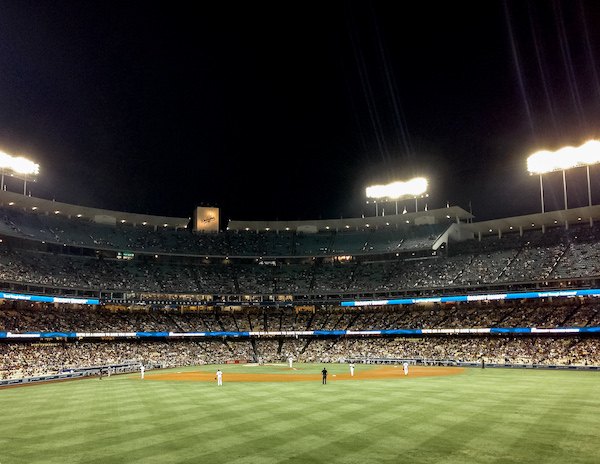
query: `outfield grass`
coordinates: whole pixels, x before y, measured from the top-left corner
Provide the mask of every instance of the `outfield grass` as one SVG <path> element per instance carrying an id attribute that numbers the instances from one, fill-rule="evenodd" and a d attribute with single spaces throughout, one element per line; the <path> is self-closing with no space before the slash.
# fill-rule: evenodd
<path id="1" fill-rule="evenodd" d="M 320 463 L 535 463 L 600 463 L 600 372 L 518 371 L 498 369 L 472 369 L 456 376 L 332 382 L 324 386 L 319 382 L 260 383 L 227 383 L 227 372 L 281 372 L 282 367 L 224 366 L 224 387 L 217 387 L 215 383 L 139 380 L 139 375 L 83 380 L 0 390 L 0 464 L 27 463 Z M 319 373 L 323 365 L 295 365 L 291 375 L 303 371 Z M 347 372 L 347 366 L 326 365 L 330 373 Z M 215 372 L 216 366 L 205 368 Z"/>

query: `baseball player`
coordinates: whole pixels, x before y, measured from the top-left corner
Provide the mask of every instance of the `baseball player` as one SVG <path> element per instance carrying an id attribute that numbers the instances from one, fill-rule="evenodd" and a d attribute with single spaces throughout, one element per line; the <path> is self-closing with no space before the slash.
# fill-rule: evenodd
<path id="1" fill-rule="evenodd" d="M 292 368 L 293 364 L 293 357 L 290 355 L 288 358 L 289 368 Z"/>
<path id="2" fill-rule="evenodd" d="M 409 365 L 409 364 L 406 360 L 403 364 L 404 376 L 408 375 Z"/>
<path id="3" fill-rule="evenodd" d="M 141 362 L 140 367 L 140 372 L 141 380 L 145 379 L 144 378 L 145 368 L 143 364 Z"/>
<path id="4" fill-rule="evenodd" d="M 350 371 L 350 375 L 353 376 L 354 376 L 354 369 L 355 367 L 353 363 L 350 363 L 349 365 Z"/>
<path id="5" fill-rule="evenodd" d="M 216 377 L 217 383 L 218 386 L 222 386 L 222 372 L 219 368 L 216 373 Z"/>

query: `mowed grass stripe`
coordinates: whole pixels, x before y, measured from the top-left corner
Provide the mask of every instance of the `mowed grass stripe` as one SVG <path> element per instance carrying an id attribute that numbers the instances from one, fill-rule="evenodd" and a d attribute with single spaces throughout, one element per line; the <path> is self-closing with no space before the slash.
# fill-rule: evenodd
<path id="1" fill-rule="evenodd" d="M 222 432 L 225 430 L 230 431 L 237 429 L 242 433 L 244 428 L 251 429 L 251 424 L 269 424 L 269 421 L 277 421 L 278 417 L 274 417 L 272 403 L 276 403 L 280 407 L 278 396 L 271 394 L 265 396 L 262 391 L 256 399 L 256 404 L 253 404 L 251 396 L 247 396 L 244 402 L 245 407 L 237 407 L 235 413 L 230 415 L 219 417 L 218 421 L 215 425 L 205 424 L 209 426 L 209 430 L 204 433 L 202 439 L 208 440 L 219 449 L 226 444 L 221 443 L 225 435 L 225 440 L 231 440 Z M 231 397 L 224 388 L 215 389 L 208 390 L 209 395 L 213 399 L 219 396 L 226 399 L 227 403 L 231 401 Z M 289 408 L 280 409 L 280 420 L 284 421 L 289 419 Z M 157 447 L 164 449 L 165 445 L 164 440 L 156 439 Z M 195 424 L 189 424 L 184 427 L 190 430 L 195 430 Z M 129 441 L 129 448 L 137 448 L 136 444 Z M 174 427 L 179 424 L 175 422 L 171 426 L 169 431 L 172 432 Z M 146 454 L 140 450 L 142 456 Z M 110 453 L 110 450 L 104 450 Z"/>
<path id="2" fill-rule="evenodd" d="M 268 418 L 263 412 L 257 418 L 251 417 L 249 421 L 255 424 L 254 430 L 250 431 L 252 435 L 257 433 L 256 427 L 259 427 L 259 432 L 263 435 L 267 435 L 271 432 L 270 428 L 273 427 L 273 433 L 281 434 L 283 429 L 287 428 L 284 424 L 290 424 L 289 409 L 285 408 L 278 414 L 270 413 Z M 247 452 L 248 444 L 242 438 L 244 431 L 251 430 L 247 425 L 247 414 L 243 411 L 237 411 L 238 414 L 221 419 L 220 423 L 231 432 L 238 433 L 237 444 L 243 449 L 244 453 Z M 225 442 L 221 439 L 215 437 L 213 431 L 220 435 L 223 427 L 213 428 L 210 431 L 205 433 L 202 438 L 203 440 L 210 441 L 210 445 L 215 448 L 216 453 L 225 454 L 231 457 L 232 453 L 226 448 L 226 442 L 231 440 L 225 437 Z M 263 397 L 266 396 L 262 393 L 258 395 L 260 398 L 260 403 L 256 405 L 251 404 L 248 408 L 270 411 L 276 411 L 270 403 L 274 403 L 279 406 L 278 395 L 269 394 L 268 397 L 272 399 L 266 402 Z M 337 413 L 320 410 L 312 413 L 308 418 L 305 408 L 303 414 L 307 423 L 314 423 L 315 417 L 324 416 L 324 419 L 333 419 Z M 128 455 L 127 459 L 134 459 L 134 456 L 142 457 L 146 454 L 140 450 L 141 454 L 134 452 Z M 165 450 L 164 440 L 158 447 Z M 211 456 L 203 453 L 203 458 L 210 458 Z M 272 387 L 279 391 L 279 385 Z M 216 391 L 223 392 L 222 388 Z M 245 401 L 250 401 L 247 397 Z M 291 436 L 295 436 L 294 432 Z"/>
<path id="3" fill-rule="evenodd" d="M 0 391 L 0 404 L 5 416 L 0 425 L 0 463 L 124 462 L 156 463 L 209 462 L 213 463 L 326 462 L 330 463 L 379 462 L 594 462 L 600 450 L 594 435 L 600 424 L 600 407 L 597 402 L 600 380 L 598 373 L 494 370 L 468 370 L 464 376 L 337 382 L 324 386 L 317 382 L 279 383 L 226 383 L 221 389 L 212 383 L 141 381 L 137 378 L 115 377 Z M 319 370 L 321 365 L 301 366 L 308 371 Z M 327 366 L 330 371 L 345 366 Z"/>
<path id="4" fill-rule="evenodd" d="M 142 436 L 135 433 L 121 433 L 104 446 L 104 456 L 97 460 L 88 462 L 101 462 L 111 456 L 116 458 L 123 453 L 123 448 L 127 449 L 127 459 L 142 459 L 149 456 L 153 456 L 164 450 L 179 449 L 181 444 L 196 440 L 217 442 L 226 436 L 232 420 L 240 427 L 246 427 L 250 428 L 253 423 L 259 423 L 267 418 L 270 414 L 250 402 L 239 402 L 236 407 L 237 415 L 232 419 L 217 413 L 221 410 L 228 410 L 231 406 L 231 397 L 220 388 L 217 392 L 209 391 L 207 395 L 194 395 L 194 403 L 189 404 L 185 414 L 173 414 L 169 409 L 165 410 L 160 400 L 155 401 L 152 406 L 156 417 L 147 418 L 154 424 L 152 429 Z M 197 429 L 200 424 L 204 430 L 200 438 Z M 210 403 L 210 407 L 205 406 Z"/>
<path id="5" fill-rule="evenodd" d="M 306 402 L 302 413 L 291 420 L 288 418 L 278 422 L 276 416 L 264 423 L 258 424 L 261 432 L 252 442 L 237 443 L 229 448 L 218 450 L 212 454 L 202 456 L 203 460 L 211 461 L 219 458 L 219 452 L 229 457 L 229 462 L 281 462 L 298 456 L 298 449 L 316 449 L 322 446 L 331 446 L 333 433 L 339 436 L 338 424 L 353 424 L 353 429 L 351 433 L 346 430 L 346 436 L 358 434 L 367 427 L 360 425 L 361 413 L 364 413 L 364 405 L 355 404 L 345 408 L 346 412 L 341 412 L 342 404 L 338 409 L 323 408 L 324 401 L 314 401 L 310 407 Z M 248 449 L 255 450 L 249 456 Z"/>
<path id="6" fill-rule="evenodd" d="M 212 447 L 220 449 L 226 448 L 231 441 L 229 434 L 233 431 L 230 421 L 215 420 L 203 424 L 203 433 L 198 437 L 197 427 L 198 423 L 194 420 L 181 421 L 173 422 L 168 428 L 163 427 L 154 429 L 152 434 L 134 438 L 129 437 L 125 440 L 117 442 L 105 447 L 105 457 L 91 462 L 101 462 L 109 455 L 122 456 L 124 446 L 127 450 L 127 462 L 138 459 L 142 460 L 146 457 L 181 448 L 194 441 L 202 447 L 194 452 L 196 456 L 199 451 L 203 453 L 205 449 L 203 443 L 210 443 Z M 256 422 L 266 422 L 269 418 L 269 414 L 264 412 L 256 412 L 248 415 L 245 419 L 235 422 L 238 427 L 249 431 Z M 243 430 L 236 435 L 238 443 L 244 444 Z"/>
<path id="7" fill-rule="evenodd" d="M 185 424 L 181 428 L 181 423 L 174 423 L 160 437 L 153 437 L 153 444 L 138 449 L 137 443 L 128 442 L 129 452 L 123 460 L 129 462 L 138 459 L 142 461 L 148 456 L 155 456 L 155 453 L 173 448 L 178 448 L 179 441 L 183 440 L 184 442 L 190 437 L 180 434 L 176 440 L 170 440 L 175 427 L 184 429 L 196 436 L 196 428 L 197 424 L 193 423 Z M 205 424 L 205 432 L 198 438 L 202 441 L 209 441 L 220 448 L 225 445 L 220 442 L 226 434 L 222 432 L 231 430 L 230 423 L 234 424 L 241 428 L 251 429 L 251 423 L 264 423 L 268 413 L 259 411 L 249 415 L 243 408 L 238 408 L 239 415 L 228 420 L 218 419 L 217 425 Z M 259 409 L 249 403 L 246 409 Z M 99 462 L 106 458 L 106 455 Z M 287 413 L 282 411 L 282 415 Z M 197 455 L 196 451 L 193 455 Z"/>
<path id="8" fill-rule="evenodd" d="M 547 395 L 539 395 L 539 387 L 534 395 L 523 395 L 523 385 L 520 381 L 518 384 L 509 384 L 494 394 L 500 407 L 490 408 L 487 400 L 488 407 L 482 408 L 482 420 L 477 428 L 480 432 L 465 440 L 464 435 L 469 435 L 469 430 L 465 428 L 459 429 L 462 433 L 455 438 L 462 438 L 463 447 L 452 453 L 448 446 L 442 446 L 443 453 L 434 456 L 434 460 L 452 463 L 453 455 L 456 455 L 456 462 L 470 462 L 473 458 L 481 462 L 496 462 L 501 456 L 509 462 L 547 462 L 540 459 L 541 453 L 532 451 L 530 440 L 523 439 L 529 435 L 539 437 L 539 431 L 544 429 L 558 439 L 566 435 L 552 426 L 551 419 L 544 411 L 554 407 L 553 403 L 560 403 L 565 397 L 551 393 Z M 440 442 L 439 438 L 434 437 L 429 444 L 432 453 Z M 472 407 L 474 400 L 458 401 L 461 406 Z M 507 428 L 503 418 L 508 415 L 513 419 Z M 525 456 L 519 452 L 519 448 L 524 446 L 526 450 Z M 454 438 L 451 428 L 446 435 L 451 439 Z M 523 404 L 520 399 L 528 399 L 527 403 Z M 469 390 L 473 389 L 476 384 L 471 384 Z M 481 433 L 486 429 L 488 433 Z M 567 417 L 568 413 L 561 417 Z M 527 390 L 532 386 L 528 385 Z M 473 423 L 478 424 L 474 419 Z"/>
<path id="9" fill-rule="evenodd" d="M 432 407 L 436 407 L 440 403 L 431 397 L 422 399 L 419 403 L 410 401 L 411 395 L 410 389 L 398 390 L 389 399 L 384 408 L 373 408 L 374 400 L 367 400 L 364 411 L 359 414 L 353 413 L 351 418 L 353 427 L 351 433 L 347 433 L 347 427 L 341 430 L 333 425 L 332 430 L 332 439 L 321 447 L 313 447 L 302 455 L 306 461 L 311 461 L 321 454 L 328 455 L 333 462 L 344 462 L 349 458 L 344 454 L 349 453 L 352 457 L 352 462 L 370 462 L 386 455 L 393 458 L 400 459 L 408 448 L 418 447 L 433 434 L 447 430 L 444 426 L 435 427 L 439 417 L 445 411 L 440 411 L 437 415 L 431 413 Z"/>
<path id="10" fill-rule="evenodd" d="M 387 412 L 382 410 L 378 412 L 372 408 L 371 401 L 361 401 L 359 408 L 353 405 L 350 411 L 346 414 L 340 414 L 341 410 L 347 409 L 347 403 L 334 410 L 333 414 L 327 412 L 320 421 L 326 421 L 332 433 L 338 436 L 341 431 L 337 426 L 338 423 L 343 424 L 350 423 L 352 426 L 352 435 L 362 435 L 364 431 L 372 428 L 389 419 Z M 285 428 L 272 421 L 273 427 L 278 432 L 273 442 L 284 443 L 281 447 L 273 445 L 268 452 L 281 456 L 280 451 L 285 453 L 285 449 L 289 450 L 289 441 L 298 441 L 299 431 L 293 428 L 294 433 L 288 438 Z M 220 450 L 231 458 L 240 454 L 230 449 Z M 311 443 L 307 443 L 308 448 L 315 448 L 315 440 L 312 436 L 313 432 L 307 432 Z M 311 430 L 319 426 L 319 424 L 311 421 Z M 385 414 L 386 419 L 382 420 L 377 418 L 379 414 Z M 331 445 L 331 438 L 326 438 L 325 442 L 328 446 Z M 314 401 L 318 403 L 324 403 L 323 398 L 318 398 Z M 208 455 L 202 458 L 213 459 L 217 457 Z M 321 390 L 325 392 L 331 393 L 331 390 Z M 259 456 L 262 461 L 264 457 L 262 454 Z M 349 434 L 349 430 L 345 430 L 346 434 Z M 315 419 L 313 414 L 310 419 Z M 244 442 L 244 447 L 248 444 Z M 377 402 L 373 399 L 373 403 Z"/>

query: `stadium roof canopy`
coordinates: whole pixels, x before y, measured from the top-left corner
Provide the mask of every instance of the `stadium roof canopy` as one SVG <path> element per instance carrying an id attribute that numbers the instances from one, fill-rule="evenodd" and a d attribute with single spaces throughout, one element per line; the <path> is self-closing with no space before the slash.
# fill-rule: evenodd
<path id="1" fill-rule="evenodd" d="M 96 208 L 86 207 L 28 196 L 8 191 L 0 191 L 0 205 L 7 207 L 12 207 L 40 214 L 55 215 L 60 215 L 72 218 L 78 218 L 103 224 L 110 224 L 125 223 L 131 225 L 143 225 L 151 227 L 172 228 L 186 228 L 189 222 L 189 218 L 184 218 L 146 215 L 134 213 L 130 213 Z"/>
<path id="2" fill-rule="evenodd" d="M 600 205 L 553 211 L 491 220 L 466 224 L 461 224 L 461 229 L 466 232 L 471 232 L 477 236 L 496 235 L 501 236 L 502 234 L 511 233 L 516 231 L 535 230 L 545 230 L 546 228 L 559 226 L 566 227 L 570 225 L 578 224 L 587 222 L 591 224 L 595 221 L 600 221 Z"/>
<path id="3" fill-rule="evenodd" d="M 374 229 L 380 229 L 389 227 L 430 224 L 434 224 L 452 221 L 457 222 L 465 221 L 473 217 L 470 213 L 457 206 L 426 211 L 412 212 L 403 214 L 358 218 L 325 219 L 296 221 L 250 221 L 230 220 L 228 224 L 228 230 L 239 231 L 286 231 L 286 230 L 311 233 L 329 230 L 336 231 Z"/>

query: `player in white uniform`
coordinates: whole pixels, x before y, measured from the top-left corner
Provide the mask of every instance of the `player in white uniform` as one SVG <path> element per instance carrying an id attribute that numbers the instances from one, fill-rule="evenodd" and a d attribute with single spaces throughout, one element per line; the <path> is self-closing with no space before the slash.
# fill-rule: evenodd
<path id="1" fill-rule="evenodd" d="M 409 363 L 405 361 L 403 364 L 404 376 L 408 375 Z"/>
<path id="2" fill-rule="evenodd" d="M 350 371 L 350 375 L 353 376 L 354 376 L 354 369 L 355 367 L 353 363 L 350 363 L 349 365 Z"/>
<path id="3" fill-rule="evenodd" d="M 140 364 L 140 371 L 141 379 L 143 380 L 144 378 L 145 368 L 143 364 Z"/>
<path id="4" fill-rule="evenodd" d="M 292 368 L 293 364 L 293 357 L 290 355 L 288 358 L 289 369 L 290 368 Z"/>
<path id="5" fill-rule="evenodd" d="M 217 384 L 218 386 L 222 386 L 222 372 L 219 368 L 216 373 Z"/>

